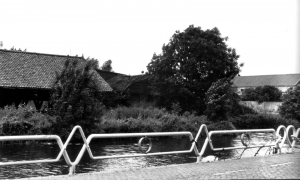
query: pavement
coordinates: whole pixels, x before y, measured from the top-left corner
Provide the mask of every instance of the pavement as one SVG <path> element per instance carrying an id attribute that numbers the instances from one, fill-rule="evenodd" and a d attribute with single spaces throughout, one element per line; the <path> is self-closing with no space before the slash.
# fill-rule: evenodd
<path id="1" fill-rule="evenodd" d="M 169 180 L 174 179 L 183 180 L 206 179 L 300 179 L 300 151 L 287 154 L 280 154 L 256 157 L 243 158 L 239 159 L 212 162 L 208 163 L 196 163 L 164 166 L 156 167 L 144 168 L 132 170 L 125 170 L 110 172 L 99 172 L 89 173 L 70 175 L 54 176 L 31 178 L 27 180 L 96 180 L 100 179 L 107 180 L 138 180 L 142 179 L 149 180 Z"/>

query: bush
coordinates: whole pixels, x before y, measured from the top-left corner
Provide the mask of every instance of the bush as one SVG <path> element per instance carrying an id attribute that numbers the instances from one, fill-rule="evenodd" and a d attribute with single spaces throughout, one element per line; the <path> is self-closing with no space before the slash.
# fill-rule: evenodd
<path id="1" fill-rule="evenodd" d="M 261 86 L 257 87 L 254 89 L 245 89 L 245 90 L 242 95 L 242 100 L 245 101 L 256 101 L 260 103 L 264 102 L 265 101 L 281 101 L 281 97 L 282 93 L 279 89 L 273 86 L 265 85 L 267 86 Z"/>
<path id="2" fill-rule="evenodd" d="M 104 119 L 126 119 L 130 118 L 139 119 L 145 119 L 149 118 L 158 119 L 163 116 L 166 112 L 166 110 L 153 107 L 147 107 L 145 108 L 136 106 L 126 107 L 122 106 L 124 107 L 119 107 L 107 111 L 104 116 L 105 116 Z"/>
<path id="3" fill-rule="evenodd" d="M 235 104 L 234 104 L 233 108 L 229 115 L 232 117 L 235 117 L 246 114 L 257 114 L 257 112 L 252 108 L 239 103 Z"/>
<path id="4" fill-rule="evenodd" d="M 287 127 L 289 125 L 293 125 L 297 128 L 298 127 L 300 127 L 300 123 L 296 121 L 291 119 L 287 119 L 279 117 L 271 116 L 272 115 L 253 114 L 245 114 L 247 115 L 243 115 L 236 117 L 231 118 L 230 120 L 234 126 L 238 129 L 259 129 L 272 128 L 276 129 L 279 127 L 277 126 L 283 125 Z"/>
<path id="5" fill-rule="evenodd" d="M 57 124 L 54 126 L 56 133 L 60 134 L 63 138 L 68 136 L 73 127 L 79 124 L 83 129 L 86 135 L 90 135 L 93 131 L 100 130 L 95 128 L 97 123 L 99 123 L 101 119 L 103 108 L 101 101 L 102 96 L 100 86 L 97 80 L 97 73 L 94 69 L 99 68 L 96 60 L 90 60 L 85 63 L 81 62 L 77 59 L 75 60 L 67 60 L 64 67 L 63 71 L 57 75 L 56 81 L 53 86 L 53 92 L 51 98 L 51 103 L 53 106 L 53 114 L 57 116 Z"/>
<path id="6" fill-rule="evenodd" d="M 207 118 L 204 116 L 196 116 L 195 113 L 190 113 L 186 112 L 182 117 L 176 114 L 172 114 L 168 113 L 165 109 L 159 109 L 152 106 L 146 106 L 142 104 L 137 108 L 137 104 L 130 107 L 119 107 L 113 110 L 108 111 L 104 114 L 101 126 L 106 133 L 129 132 L 159 132 L 182 131 L 190 131 L 196 133 L 198 130 L 201 124 L 208 124 Z"/>
<path id="7" fill-rule="evenodd" d="M 243 94 L 242 92 L 241 99 L 244 101 L 256 101 L 257 99 L 257 94 L 255 90 L 255 88 L 246 88 L 248 89 L 244 89 Z"/>
<path id="8" fill-rule="evenodd" d="M 7 106 L 3 109 L 0 110 L 1 117 L 0 118 L 0 134 L 5 135 L 24 135 L 45 134 L 49 134 L 53 131 L 52 130 L 51 128 L 54 123 L 55 125 L 55 118 L 50 116 L 46 114 L 43 114 L 39 112 L 34 108 L 29 106 L 21 105 L 17 108 L 14 106 Z"/>
<path id="9" fill-rule="evenodd" d="M 227 121 L 220 121 L 216 123 L 209 124 L 207 127 L 209 131 L 222 130 L 234 130 L 237 128 L 231 123 L 233 122 Z"/>
<path id="10" fill-rule="evenodd" d="M 205 114 L 206 114 L 209 120 L 216 121 L 228 120 L 228 115 L 232 112 L 236 105 L 237 106 L 238 106 L 239 96 L 233 91 L 232 87 L 232 83 L 226 79 L 221 79 L 214 83 L 213 83 L 206 93 L 205 102 L 207 109 L 205 110 Z"/>
<path id="11" fill-rule="evenodd" d="M 129 95 L 128 91 L 122 92 L 116 91 L 114 90 L 110 92 L 103 92 L 101 96 L 101 101 L 105 106 L 107 108 L 115 108 L 119 106 L 128 106 L 129 104 Z"/>
<path id="12" fill-rule="evenodd" d="M 282 99 L 283 101 L 282 105 L 279 107 L 279 111 L 280 115 L 286 118 L 298 119 L 296 120 L 300 121 L 300 86 L 298 86 L 294 89 L 290 88 L 283 97 Z"/>

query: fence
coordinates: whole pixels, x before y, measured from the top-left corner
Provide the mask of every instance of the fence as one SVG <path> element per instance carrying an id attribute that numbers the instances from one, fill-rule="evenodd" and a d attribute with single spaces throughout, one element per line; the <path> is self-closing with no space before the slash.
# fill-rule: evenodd
<path id="1" fill-rule="evenodd" d="M 63 143 L 60 137 L 56 135 L 39 135 L 17 136 L 4 136 L 0 137 L 0 141 L 9 141 L 32 140 L 56 140 L 59 147 L 60 151 L 56 159 L 33 160 L 29 161 L 0 162 L 0 166 L 11 165 L 15 165 L 37 163 L 45 163 L 58 162 L 62 156 L 63 156 L 69 167 L 69 174 L 75 174 L 75 168 L 80 161 L 85 151 L 87 151 L 91 159 L 99 159 L 120 158 L 133 157 L 146 156 L 163 155 L 172 154 L 191 153 L 193 150 L 197 158 L 197 163 L 200 162 L 208 144 L 213 151 L 220 151 L 238 149 L 259 148 L 257 152 L 263 147 L 273 148 L 277 153 L 281 153 L 281 150 L 286 142 L 288 147 L 292 150 L 295 146 L 296 141 L 300 141 L 298 137 L 300 131 L 300 127 L 296 130 L 294 126 L 290 125 L 286 128 L 285 126 L 279 126 L 276 131 L 273 129 L 263 129 L 241 130 L 232 130 L 212 131 L 208 132 L 207 125 L 201 125 L 197 134 L 194 138 L 191 132 L 183 131 L 185 132 L 165 132 L 143 133 L 127 133 L 105 134 L 92 134 L 86 138 L 81 126 L 75 126 L 69 136 L 65 143 Z M 104 156 L 93 156 L 92 152 L 89 145 L 92 139 L 101 138 L 128 138 L 131 137 L 141 137 L 138 142 L 138 146 L 141 153 L 128 155 Z M 160 152 L 150 153 L 153 145 L 150 137 L 155 137 L 158 136 L 188 136 L 192 145 L 188 150 L 176 151 Z M 241 134 L 241 141 L 243 146 L 230 147 L 214 148 L 211 137 L 217 134 Z M 66 149 L 76 130 L 79 130 L 84 143 L 74 162 L 71 161 L 66 150 Z M 262 133 L 260 132 L 273 133 L 274 138 L 269 142 L 263 145 L 250 145 L 249 141 L 250 139 L 250 133 Z M 200 152 L 197 150 L 197 142 L 203 130 L 206 135 L 205 141 Z M 141 148 L 144 141 L 148 141 L 149 145 L 148 149 L 145 151 Z M 292 129 L 292 134 L 289 138 L 288 134 Z M 284 132 L 282 137 L 279 132 Z M 290 139 L 291 136 L 292 142 Z"/>

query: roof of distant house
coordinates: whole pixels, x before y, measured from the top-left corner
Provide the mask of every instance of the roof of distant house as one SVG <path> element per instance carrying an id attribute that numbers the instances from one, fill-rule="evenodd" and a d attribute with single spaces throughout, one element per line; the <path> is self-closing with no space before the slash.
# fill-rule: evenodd
<path id="1" fill-rule="evenodd" d="M 280 87 L 293 86 L 297 85 L 300 81 L 300 74 L 284 74 L 278 75 L 280 74 L 276 75 L 268 75 L 248 76 L 236 76 L 233 80 L 233 86 L 236 87 L 255 87 L 268 85 L 273 86 Z"/>
<path id="2" fill-rule="evenodd" d="M 133 76 L 123 75 L 119 75 L 112 78 L 107 81 L 111 87 L 115 90 L 119 91 L 123 91 L 127 90 L 128 87 L 132 84 L 138 82 L 149 80 L 149 77 L 150 79 L 151 75 L 137 75 Z"/>
<path id="3" fill-rule="evenodd" d="M 99 69 L 97 69 L 97 71 L 101 76 L 103 79 L 107 81 L 108 80 L 116 76 L 121 75 L 126 75 L 124 74 L 113 72 L 107 71 Z"/>
<path id="4" fill-rule="evenodd" d="M 81 62 L 86 63 L 85 59 L 81 57 L 69 56 L 58 55 L 37 53 L 29 52 L 18 51 L 0 50 L 0 87 L 13 88 L 18 88 L 41 89 L 51 89 L 56 77 L 56 73 L 60 73 L 62 70 L 67 59 L 79 59 Z M 108 83 L 97 73 L 95 73 L 97 77 L 99 86 L 102 91 L 110 91 L 112 90 Z"/>

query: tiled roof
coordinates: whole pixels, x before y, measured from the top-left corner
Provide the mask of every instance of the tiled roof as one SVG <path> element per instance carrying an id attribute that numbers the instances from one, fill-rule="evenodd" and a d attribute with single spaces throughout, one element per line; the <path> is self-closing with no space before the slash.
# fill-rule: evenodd
<path id="1" fill-rule="evenodd" d="M 108 80 L 116 76 L 121 75 L 126 75 L 124 74 L 114 72 L 106 71 L 98 69 L 97 70 L 97 71 L 101 76 L 103 79 L 107 81 Z"/>
<path id="2" fill-rule="evenodd" d="M 42 89 L 51 89 L 52 85 L 55 80 L 56 76 L 56 72 L 59 73 L 61 72 L 67 59 L 79 59 L 81 62 L 86 63 L 86 60 L 80 57 L 68 56 L 56 55 L 36 53 L 17 51 L 0 50 L 0 87 L 13 88 L 19 88 Z M 112 89 L 104 79 L 96 72 L 99 86 L 102 91 L 111 91 Z"/>
<path id="3" fill-rule="evenodd" d="M 151 78 L 151 75 L 139 75 L 131 76 L 123 75 L 119 75 L 112 78 L 107 81 L 111 87 L 115 90 L 120 91 L 124 91 L 133 83 L 142 81 L 146 80 L 150 80 L 148 79 Z"/>
<path id="4" fill-rule="evenodd" d="M 254 87 L 268 85 L 280 87 L 290 86 L 294 86 L 298 84 L 300 81 L 300 74 L 284 74 L 280 75 L 270 75 L 250 76 L 236 76 L 233 80 L 234 87 Z"/>

